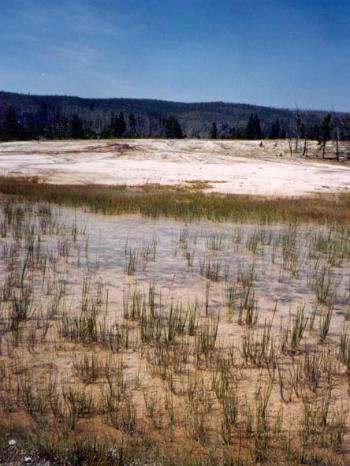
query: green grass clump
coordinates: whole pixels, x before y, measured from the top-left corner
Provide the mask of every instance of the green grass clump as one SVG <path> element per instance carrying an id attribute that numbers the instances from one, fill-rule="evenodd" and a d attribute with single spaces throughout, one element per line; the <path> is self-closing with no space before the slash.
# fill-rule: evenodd
<path id="1" fill-rule="evenodd" d="M 92 185 L 79 186 L 75 185 L 58 185 L 39 183 L 35 181 L 14 178 L 0 177 L 0 193 L 34 201 L 48 202 L 77 207 L 88 207 L 91 211 L 107 214 L 139 214 L 150 217 L 171 217 L 179 219 L 207 219 L 215 221 L 257 221 L 266 223 L 273 222 L 285 222 L 298 221 L 324 223 L 350 223 L 350 194 L 332 195 L 319 195 L 295 198 L 268 198 L 260 196 L 206 194 L 202 192 L 196 192 L 160 187 L 149 189 L 142 187 L 138 189 L 121 186 L 114 187 L 110 186 Z"/>

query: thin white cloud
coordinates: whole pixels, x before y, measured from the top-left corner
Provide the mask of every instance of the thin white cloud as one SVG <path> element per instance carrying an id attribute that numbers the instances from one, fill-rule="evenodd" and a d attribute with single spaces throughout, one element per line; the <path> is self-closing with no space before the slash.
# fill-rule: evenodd
<path id="1" fill-rule="evenodd" d="M 14 15 L 13 26 L 18 26 L 18 22 L 27 28 L 34 27 L 40 32 L 58 26 L 62 27 L 62 33 L 74 33 L 95 36 L 108 36 L 119 37 L 136 33 L 140 27 L 137 22 L 135 17 L 118 12 L 117 15 L 114 9 L 112 16 L 110 11 L 94 7 L 86 1 L 76 0 L 62 0 L 58 2 L 50 0 L 40 1 L 16 0 L 14 7 Z"/>
<path id="2" fill-rule="evenodd" d="M 69 43 L 55 43 L 47 44 L 43 45 L 42 53 L 48 57 L 55 57 L 59 62 L 63 62 L 72 67 L 84 65 L 88 66 L 93 64 L 99 56 L 99 52 L 98 49 L 82 44 L 73 44 Z"/>

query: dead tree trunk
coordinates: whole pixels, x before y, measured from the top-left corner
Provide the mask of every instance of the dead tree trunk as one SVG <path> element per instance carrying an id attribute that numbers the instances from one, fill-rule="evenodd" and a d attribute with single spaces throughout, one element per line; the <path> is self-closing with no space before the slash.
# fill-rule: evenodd
<path id="1" fill-rule="evenodd" d="M 307 153 L 307 148 L 308 150 L 307 143 L 307 139 L 305 136 L 303 150 L 302 156 L 305 157 L 306 157 Z"/>
<path id="2" fill-rule="evenodd" d="M 295 136 L 295 151 L 296 153 L 299 152 L 299 141 L 301 137 L 302 127 L 302 120 L 301 115 L 298 110 L 297 108 L 296 111 L 294 115 L 294 121 L 293 128 Z"/>
<path id="3" fill-rule="evenodd" d="M 336 139 L 335 143 L 336 141 L 336 158 L 338 162 L 340 161 L 340 157 L 339 144 L 340 134 L 339 127 L 337 127 L 336 130 L 336 138 L 334 139 Z"/>
<path id="4" fill-rule="evenodd" d="M 287 136 L 287 137 L 290 153 L 291 159 L 293 156 L 293 143 L 292 139 L 290 135 Z"/>

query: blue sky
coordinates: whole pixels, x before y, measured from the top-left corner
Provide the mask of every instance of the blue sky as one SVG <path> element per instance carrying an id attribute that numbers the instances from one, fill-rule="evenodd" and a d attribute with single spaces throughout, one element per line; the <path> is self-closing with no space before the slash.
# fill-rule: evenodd
<path id="1" fill-rule="evenodd" d="M 319 108 L 350 111 L 350 0 L 110 0 L 0 0 L 0 90 L 39 94 L 64 94 L 88 97 L 139 97 L 186 101 L 222 101 L 251 103 L 281 107 Z"/>

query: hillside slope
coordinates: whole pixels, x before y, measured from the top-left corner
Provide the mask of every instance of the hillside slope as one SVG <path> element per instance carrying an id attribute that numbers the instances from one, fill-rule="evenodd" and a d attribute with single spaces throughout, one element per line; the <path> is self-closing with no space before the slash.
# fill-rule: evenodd
<path id="1" fill-rule="evenodd" d="M 0 91 L 0 118 L 7 106 L 12 106 L 21 120 L 25 122 L 31 119 L 37 126 L 44 127 L 48 121 L 59 118 L 67 120 L 74 114 L 79 115 L 85 125 L 97 134 L 110 124 L 112 114 L 118 114 L 122 111 L 125 116 L 133 114 L 136 120 L 137 135 L 145 137 L 160 135 L 160 119 L 175 115 L 181 124 L 184 134 L 188 137 L 208 137 L 211 125 L 216 122 L 220 136 L 229 136 L 233 128 L 244 127 L 251 114 L 257 114 L 260 120 L 263 131 L 268 132 L 272 122 L 278 119 L 282 127 L 287 130 L 291 127 L 293 116 L 293 110 L 234 103 L 215 102 L 199 103 L 185 103 L 146 99 L 113 98 L 109 99 L 93 99 L 65 96 L 40 96 L 12 93 Z M 318 111 L 300 111 L 304 125 L 310 127 L 318 124 L 326 112 Z"/>

